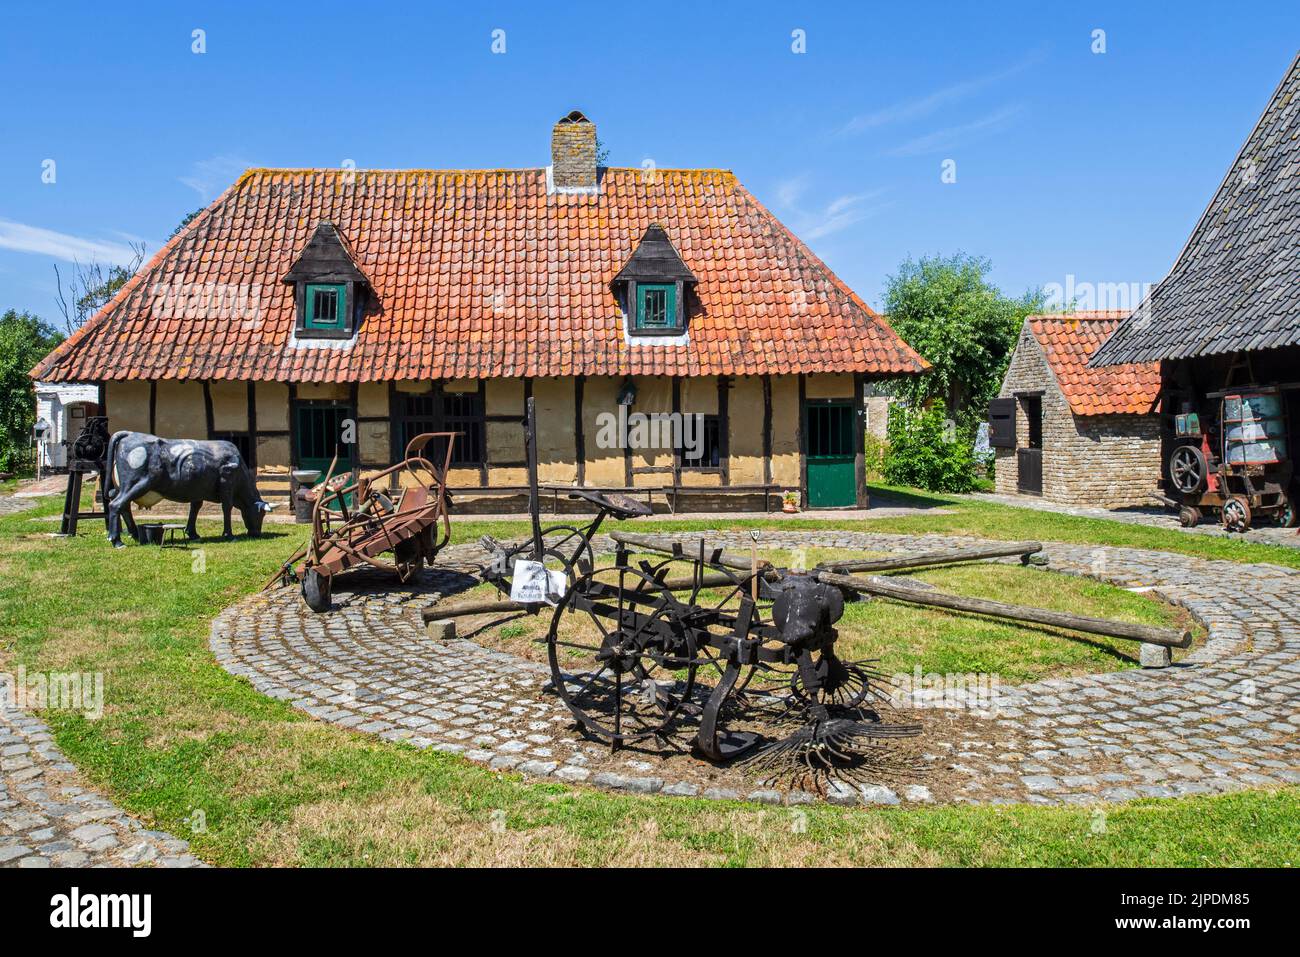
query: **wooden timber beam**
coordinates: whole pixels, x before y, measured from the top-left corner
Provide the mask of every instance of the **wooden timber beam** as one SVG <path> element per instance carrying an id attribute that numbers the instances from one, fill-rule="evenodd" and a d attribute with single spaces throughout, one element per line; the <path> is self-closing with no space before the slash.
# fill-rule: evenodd
<path id="1" fill-rule="evenodd" d="M 1041 552 L 1043 547 L 1040 542 L 1013 542 L 996 545 L 943 550 L 912 555 L 881 558 L 823 562 L 817 569 L 841 573 L 854 572 L 869 572 L 917 568 L 1002 557 L 1019 556 L 1026 562 L 1029 555 Z"/>
<path id="2" fill-rule="evenodd" d="M 941 607 L 964 612 L 1039 624 L 1176 648 L 1188 648 L 1192 641 L 1191 632 L 1089 617 L 1002 602 L 955 595 L 944 592 L 912 588 L 878 577 L 862 578 L 820 570 L 815 576 L 823 583 L 862 593 L 881 596 L 913 604 Z"/>

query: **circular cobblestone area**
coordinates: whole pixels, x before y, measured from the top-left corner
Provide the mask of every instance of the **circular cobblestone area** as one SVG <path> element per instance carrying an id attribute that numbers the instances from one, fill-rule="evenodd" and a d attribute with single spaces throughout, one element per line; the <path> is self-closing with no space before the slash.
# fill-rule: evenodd
<path id="1" fill-rule="evenodd" d="M 1001 689 L 1000 707 L 990 716 L 917 711 L 927 728 L 913 766 L 904 777 L 886 774 L 867 784 L 832 783 L 825 798 L 842 804 L 989 803 L 1077 804 L 1211 793 L 1300 782 L 1300 572 L 1266 564 L 1249 565 L 1132 549 L 1047 543 L 1050 572 L 1086 575 L 1126 588 L 1140 589 L 1186 608 L 1209 628 L 1208 640 L 1177 666 L 1057 679 Z M 399 589 L 363 573 L 339 580 L 333 612 L 314 616 L 291 589 L 254 595 L 225 610 L 212 624 L 211 646 L 225 669 L 316 718 L 388 739 L 460 754 L 494 768 L 627 791 L 794 803 L 816 799 L 680 756 L 667 760 L 630 749 L 615 753 L 578 735 L 571 717 L 555 696 L 543 690 L 549 675 L 541 666 L 466 640 L 438 641 L 424 631 L 418 610 L 437 597 L 473 583 L 466 573 L 486 557 L 475 545 L 446 549 L 436 568 L 414 587 Z M 905 553 L 976 543 L 968 538 L 783 530 L 763 536 L 765 549 L 836 548 Z M 748 536 L 718 534 L 709 540 L 749 549 Z"/>

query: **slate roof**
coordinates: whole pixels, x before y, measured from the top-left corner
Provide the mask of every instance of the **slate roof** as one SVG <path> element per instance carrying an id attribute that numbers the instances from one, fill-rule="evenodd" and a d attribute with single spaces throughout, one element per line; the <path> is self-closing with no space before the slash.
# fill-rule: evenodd
<path id="1" fill-rule="evenodd" d="M 1115 365 L 1102 368 L 1089 368 L 1088 360 L 1114 331 L 1126 315 L 1126 311 L 1093 311 L 1029 316 L 1025 321 L 1041 347 L 1049 365 L 1074 414 L 1083 416 L 1107 414 L 1148 414 L 1155 411 L 1159 396 L 1161 381 L 1158 362 Z"/>
<path id="2" fill-rule="evenodd" d="M 436 171 L 250 170 L 175 237 L 107 305 L 32 372 L 43 379 L 69 381 L 132 379 L 235 379 L 325 381 L 646 374 L 685 375 L 858 372 L 881 376 L 922 372 L 927 363 L 725 170 L 659 170 L 649 183 L 641 169 L 602 169 L 598 194 L 568 195 L 548 192 L 546 170 Z M 322 223 L 332 223 L 376 295 L 354 340 L 337 343 L 295 342 L 293 287 L 281 281 Z M 689 344 L 628 344 L 611 280 L 628 261 L 650 225 L 658 224 L 695 279 L 699 312 L 689 319 Z M 207 289 L 218 306 L 194 306 Z"/>
<path id="3" fill-rule="evenodd" d="M 1094 357 L 1092 365 L 1195 357 L 1300 344 L 1300 58 L 1299 54 L 1222 182 L 1171 271 Z"/>

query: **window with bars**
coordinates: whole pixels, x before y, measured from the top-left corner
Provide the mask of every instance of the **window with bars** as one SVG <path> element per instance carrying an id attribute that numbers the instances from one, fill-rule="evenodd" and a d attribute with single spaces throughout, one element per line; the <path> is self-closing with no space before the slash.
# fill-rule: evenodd
<path id="1" fill-rule="evenodd" d="M 697 443 L 695 448 L 682 448 L 681 453 L 681 467 L 686 468 L 717 468 L 721 467 L 722 447 L 722 430 L 724 425 L 719 415 L 702 415 L 702 435 L 695 436 Z"/>
<path id="2" fill-rule="evenodd" d="M 435 396 L 431 394 L 417 395 L 406 394 L 400 397 L 400 412 L 398 432 L 399 447 L 396 451 L 397 458 L 403 456 L 410 441 L 422 433 L 439 431 L 436 415 Z M 424 451 L 426 455 L 437 456 L 439 451 L 431 446 Z"/>
<path id="3" fill-rule="evenodd" d="M 636 283 L 636 310 L 635 329 L 649 331 L 670 330 L 678 328 L 676 294 L 676 284 L 660 284 Z"/>
<path id="4" fill-rule="evenodd" d="M 333 330 L 346 328 L 346 284 L 307 284 L 305 291 L 305 306 L 304 323 L 307 329 L 324 329 Z"/>
<path id="5" fill-rule="evenodd" d="M 442 395 L 443 430 L 464 433 L 457 438 L 453 449 L 452 464 L 456 466 L 477 466 L 485 463 L 485 425 L 482 398 L 479 393 L 450 393 Z"/>

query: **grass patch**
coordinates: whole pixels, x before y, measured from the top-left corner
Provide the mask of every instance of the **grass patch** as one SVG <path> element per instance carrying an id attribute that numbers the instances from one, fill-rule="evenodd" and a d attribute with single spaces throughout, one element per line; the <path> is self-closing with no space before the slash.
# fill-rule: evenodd
<path id="1" fill-rule="evenodd" d="M 268 524 L 268 538 L 200 542 L 204 566 L 190 548 L 109 548 L 92 522 L 72 541 L 47 536 L 60 502 L 47 498 L 37 510 L 0 519 L 0 654 L 4 667 L 105 672 L 106 714 L 97 722 L 59 711 L 45 714 L 62 749 L 94 785 L 150 824 L 191 839 L 196 854 L 222 865 L 522 864 L 751 865 L 1290 865 L 1300 844 L 1300 791 L 1294 788 L 1210 798 L 1139 802 L 1109 809 L 1104 833 L 1095 833 L 1092 809 L 958 807 L 870 811 L 818 806 L 794 811 L 753 805 L 608 795 L 494 773 L 455 757 L 422 751 L 316 722 L 216 667 L 206 645 L 211 616 L 260 585 L 302 538 L 302 528 Z M 461 522 L 456 538 L 472 541 L 492 523 Z M 194 834 L 188 825 L 201 809 L 207 830 Z M 1216 542 L 1167 532 L 1203 549 Z M 217 524 L 203 521 L 201 532 L 215 536 Z M 1241 555 L 1254 555 L 1267 546 L 1245 546 Z"/>

